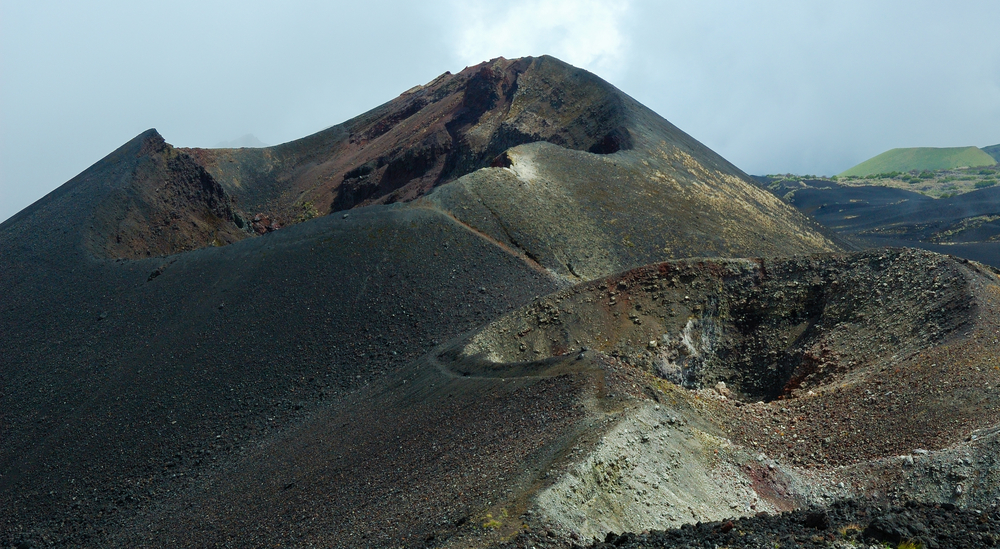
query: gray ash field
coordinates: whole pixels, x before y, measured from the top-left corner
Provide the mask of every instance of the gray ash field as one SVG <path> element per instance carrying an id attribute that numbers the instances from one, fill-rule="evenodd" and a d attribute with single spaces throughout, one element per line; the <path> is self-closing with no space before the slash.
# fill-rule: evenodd
<path id="1" fill-rule="evenodd" d="M 861 252 L 751 182 L 742 171 L 596 76 L 546 57 L 490 61 L 434 80 L 364 115 L 304 139 L 265 149 L 184 149 L 171 146 L 154 130 L 145 132 L 0 227 L 0 545 L 18 547 L 491 547 L 590 544 L 592 539 L 664 545 L 671 535 L 651 532 L 685 527 L 683 543 L 710 543 L 729 519 L 749 533 L 799 527 L 802 508 L 824 509 L 834 527 L 865 510 L 902 506 L 954 526 L 988 514 L 997 496 L 998 278 L 990 267 L 924 252 L 897 249 Z"/>
<path id="2" fill-rule="evenodd" d="M 878 185 L 861 186 L 857 180 L 848 185 L 828 180 L 807 178 L 778 180 L 755 176 L 755 181 L 831 230 L 861 247 L 908 246 L 961 257 L 1000 267 L 1000 188 L 993 186 L 951 196 L 935 198 L 910 190 Z M 984 171 L 995 177 L 993 168 Z"/>

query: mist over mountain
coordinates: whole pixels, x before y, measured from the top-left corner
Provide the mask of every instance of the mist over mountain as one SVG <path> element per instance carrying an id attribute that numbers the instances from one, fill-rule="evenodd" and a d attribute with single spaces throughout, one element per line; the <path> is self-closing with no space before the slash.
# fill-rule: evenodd
<path id="1" fill-rule="evenodd" d="M 255 136 L 249 133 L 230 141 L 222 141 L 216 144 L 214 148 L 261 148 L 269 146 L 261 141 Z"/>

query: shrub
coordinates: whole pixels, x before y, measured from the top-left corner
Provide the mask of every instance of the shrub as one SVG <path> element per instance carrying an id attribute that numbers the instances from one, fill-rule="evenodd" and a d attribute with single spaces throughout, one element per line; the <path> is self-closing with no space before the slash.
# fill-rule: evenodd
<path id="1" fill-rule="evenodd" d="M 300 204 L 301 211 L 296 219 L 297 222 L 301 222 L 309 220 L 319 216 L 319 213 L 312 202 L 307 201 Z"/>
<path id="2" fill-rule="evenodd" d="M 997 184 L 997 179 L 986 179 L 976 182 L 973 186 L 978 189 L 985 188 L 993 186 Z"/>
<path id="3" fill-rule="evenodd" d="M 927 170 L 925 170 L 920 173 L 918 177 L 922 179 L 930 179 L 934 178 L 934 174 Z"/>

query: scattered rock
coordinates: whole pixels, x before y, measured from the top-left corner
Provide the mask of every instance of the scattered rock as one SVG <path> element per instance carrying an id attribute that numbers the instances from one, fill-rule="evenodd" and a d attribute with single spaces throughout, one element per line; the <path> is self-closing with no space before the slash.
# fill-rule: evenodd
<path id="1" fill-rule="evenodd" d="M 275 231 L 281 228 L 281 224 L 276 220 L 272 220 L 267 214 L 259 213 L 253 217 L 251 224 L 252 227 L 255 232 L 260 235 Z"/>

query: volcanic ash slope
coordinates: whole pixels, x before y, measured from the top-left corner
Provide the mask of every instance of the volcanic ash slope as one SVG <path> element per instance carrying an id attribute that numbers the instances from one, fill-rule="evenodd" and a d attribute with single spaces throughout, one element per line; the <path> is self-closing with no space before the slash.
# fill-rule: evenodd
<path id="1" fill-rule="evenodd" d="M 574 283 L 663 259 L 697 256 L 734 257 L 843 250 L 802 214 L 754 185 L 746 174 L 688 135 L 597 76 L 547 56 L 509 60 L 500 58 L 442 76 L 362 115 L 302 139 L 272 147 L 253 149 L 190 149 L 169 147 L 155 131 L 140 136 L 137 148 L 107 158 L 105 164 L 137 164 L 100 182 L 95 194 L 101 201 L 78 226 L 86 227 L 87 246 L 97 257 L 134 258 L 169 254 L 206 246 L 217 246 L 317 217 L 365 206 L 413 201 L 432 194 L 423 205 L 434 207 Z"/>
<path id="2" fill-rule="evenodd" d="M 187 149 L 170 146 L 155 130 L 145 132 L 0 226 L 0 534 L 0 544 L 138 546 L 284 545 L 385 546 L 484 532 L 482 514 L 517 516 L 550 466 L 583 455 L 567 443 L 613 424 L 626 388 L 653 371 L 627 367 L 610 355 L 575 361 L 575 356 L 555 357 L 543 375 L 496 377 L 460 373 L 440 363 L 434 350 L 552 291 L 634 267 L 683 256 L 747 256 L 838 251 L 842 247 L 792 208 L 753 186 L 740 170 L 598 77 L 549 57 L 492 61 L 442 76 L 352 120 L 291 143 L 260 149 Z"/>
<path id="3" fill-rule="evenodd" d="M 578 364 L 599 364 L 607 381 L 594 407 L 605 428 L 591 441 L 576 441 L 578 452 L 541 485 L 526 516 L 537 526 L 546 524 L 568 535 L 603 538 L 608 531 L 634 531 L 828 504 L 847 497 L 894 502 L 917 500 L 983 508 L 1000 496 L 994 463 L 1000 440 L 998 308 L 1000 289 L 996 270 L 930 253 L 908 250 L 882 250 L 849 255 L 811 255 L 786 259 L 690 260 L 652 265 L 557 292 L 495 322 L 443 356 L 449 370 L 472 377 L 528 377 L 541 374 L 557 356 Z"/>

